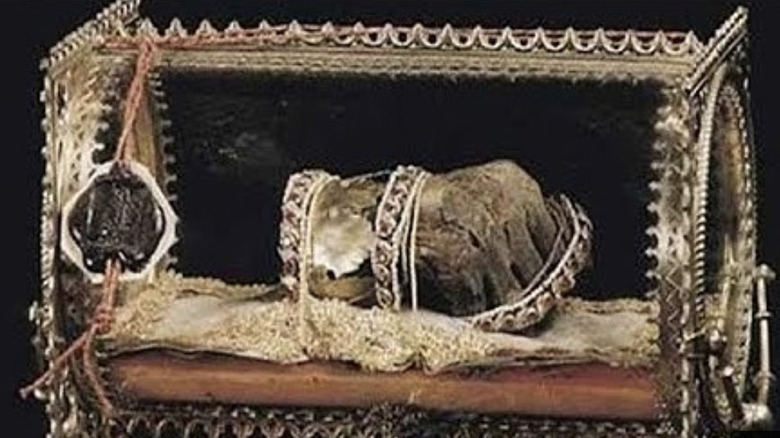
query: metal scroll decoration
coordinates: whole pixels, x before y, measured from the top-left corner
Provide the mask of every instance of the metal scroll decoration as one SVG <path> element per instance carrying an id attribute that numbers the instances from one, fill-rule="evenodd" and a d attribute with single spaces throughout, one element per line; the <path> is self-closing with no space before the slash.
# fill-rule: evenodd
<path id="1" fill-rule="evenodd" d="M 699 139 L 699 167 L 702 171 L 697 186 L 697 197 L 701 202 L 697 226 L 701 231 L 697 237 L 702 242 L 706 240 L 715 257 L 707 258 L 702 246 L 696 255 L 700 263 L 697 275 L 697 306 L 703 317 L 702 326 L 705 335 L 700 344 L 708 359 L 699 364 L 702 377 L 710 382 L 701 392 L 718 416 L 718 422 L 713 422 L 713 433 L 721 433 L 728 428 L 766 428 L 771 422 L 771 413 L 768 408 L 768 393 L 772 378 L 769 362 L 768 322 L 769 314 L 766 308 L 766 284 L 774 278 L 772 270 L 764 265 L 758 266 L 756 259 L 756 227 L 755 184 L 751 162 L 753 155 L 748 114 L 743 101 L 747 97 L 732 83 L 734 70 L 724 64 L 715 73 L 705 94 Z M 754 330 L 754 318 L 758 326 L 757 370 L 753 382 L 748 380 L 751 335 Z M 751 382 L 756 390 L 754 402 L 746 402 L 747 396 Z M 706 202 L 709 198 L 717 202 L 717 209 L 709 208 Z M 712 284 L 704 283 L 712 275 Z M 757 305 L 754 313 L 754 299 Z"/>

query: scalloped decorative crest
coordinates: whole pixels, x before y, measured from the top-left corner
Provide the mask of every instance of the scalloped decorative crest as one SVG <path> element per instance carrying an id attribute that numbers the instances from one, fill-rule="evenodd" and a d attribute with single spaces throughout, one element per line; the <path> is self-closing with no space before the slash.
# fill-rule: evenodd
<path id="1" fill-rule="evenodd" d="M 471 28 L 457 28 L 448 24 L 442 27 L 426 27 L 419 23 L 409 27 L 386 25 L 380 26 L 366 26 L 359 22 L 352 25 L 336 25 L 330 22 L 322 24 L 303 25 L 295 21 L 285 24 L 271 24 L 264 20 L 252 28 L 243 28 L 237 21 L 233 21 L 223 30 L 216 29 L 209 20 L 203 20 L 194 32 L 188 31 L 178 19 L 173 19 L 165 30 L 161 32 L 147 19 L 143 19 L 135 31 L 118 32 L 124 34 L 156 38 L 162 44 L 188 43 L 207 45 L 221 45 L 234 44 L 238 41 L 248 43 L 253 42 L 276 45 L 304 44 L 309 45 L 329 45 L 337 47 L 351 47 L 355 46 L 391 48 L 486 50 L 490 51 L 511 50 L 522 52 L 573 53 L 615 55 L 629 54 L 643 56 L 695 57 L 701 53 L 703 45 L 693 32 L 680 32 L 621 30 L 576 30 L 570 27 L 562 30 L 501 28 L 491 29 L 478 26 Z M 130 38 L 120 36 L 108 39 L 114 43 L 131 43 Z"/>

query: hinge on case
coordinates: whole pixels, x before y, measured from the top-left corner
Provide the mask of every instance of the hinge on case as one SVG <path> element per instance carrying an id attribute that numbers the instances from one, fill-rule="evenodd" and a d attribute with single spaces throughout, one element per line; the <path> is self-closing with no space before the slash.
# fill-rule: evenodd
<path id="1" fill-rule="evenodd" d="M 767 296 L 767 292 L 766 288 L 767 284 L 775 279 L 775 272 L 766 265 L 759 265 L 754 274 L 756 299 L 757 303 L 757 310 L 754 316 L 758 323 L 759 327 L 759 370 L 755 377 L 756 384 L 758 389 L 757 398 L 757 403 L 766 406 L 768 402 L 768 396 L 773 377 L 771 372 L 770 335 L 769 319 L 771 315 L 768 309 Z"/>
<path id="2" fill-rule="evenodd" d="M 769 323 L 770 313 L 767 309 L 766 284 L 775 278 L 775 274 L 767 265 L 761 265 L 752 273 L 755 284 L 754 292 L 756 299 L 757 307 L 754 317 L 758 321 L 759 339 L 759 369 L 754 378 L 757 388 L 757 394 L 755 402 L 749 403 L 743 403 L 738 390 L 733 367 L 724 359 L 726 341 L 722 324 L 718 324 L 709 331 L 707 347 L 710 355 L 717 359 L 716 375 L 720 380 L 731 412 L 732 424 L 734 428 L 745 430 L 766 429 L 772 424 L 772 414 L 768 406 L 768 396 L 770 387 L 774 377 L 771 372 L 769 338 Z M 727 294 L 731 292 L 727 285 L 728 290 L 723 291 Z M 724 296 L 724 300 L 728 300 L 728 296 Z"/>

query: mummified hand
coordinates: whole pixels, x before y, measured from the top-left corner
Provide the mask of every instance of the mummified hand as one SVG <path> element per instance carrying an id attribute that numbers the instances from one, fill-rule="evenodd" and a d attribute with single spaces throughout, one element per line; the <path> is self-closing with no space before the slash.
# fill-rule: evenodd
<path id="1" fill-rule="evenodd" d="M 420 281 L 419 296 L 421 306 L 452 315 L 468 315 L 515 300 L 541 269 L 551 251 L 558 228 L 536 181 L 517 165 L 509 161 L 495 161 L 483 165 L 468 167 L 430 177 L 423 188 L 416 240 L 416 269 Z M 355 280 L 372 275 L 368 266 L 369 249 L 373 243 L 370 225 L 384 187 L 383 181 L 355 177 L 325 189 L 313 218 L 314 269 L 311 280 L 314 295 L 346 299 L 371 298 L 371 281 Z"/>
<path id="2" fill-rule="evenodd" d="M 551 251 L 558 228 L 547 207 L 541 191 L 536 181 L 515 163 L 508 161 L 495 161 L 483 165 L 464 168 L 430 178 L 423 191 L 417 241 L 418 255 L 417 268 L 422 280 L 420 298 L 422 306 L 454 315 L 467 315 L 515 300 L 541 269 Z"/>

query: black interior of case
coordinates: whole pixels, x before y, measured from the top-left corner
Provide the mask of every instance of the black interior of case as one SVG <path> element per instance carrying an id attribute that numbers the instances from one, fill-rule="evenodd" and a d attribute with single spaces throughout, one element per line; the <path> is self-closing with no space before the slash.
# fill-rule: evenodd
<path id="1" fill-rule="evenodd" d="M 590 298 L 638 297 L 648 290 L 644 274 L 649 262 L 643 251 L 651 242 L 644 232 L 652 219 L 646 209 L 650 196 L 653 126 L 660 97 L 656 86 L 646 84 L 546 81 L 519 81 L 430 78 L 306 77 L 185 71 L 164 73 L 162 79 L 174 143 L 169 150 L 177 158 L 170 170 L 178 177 L 169 189 L 177 194 L 175 207 L 181 219 L 177 269 L 184 274 L 217 277 L 230 282 L 276 282 L 279 265 L 275 249 L 281 196 L 288 175 L 303 168 L 321 168 L 343 177 L 393 168 L 400 164 L 416 164 L 436 173 L 496 159 L 512 159 L 534 176 L 547 194 L 565 193 L 585 207 L 595 226 L 594 266 L 584 277 L 577 294 Z"/>

